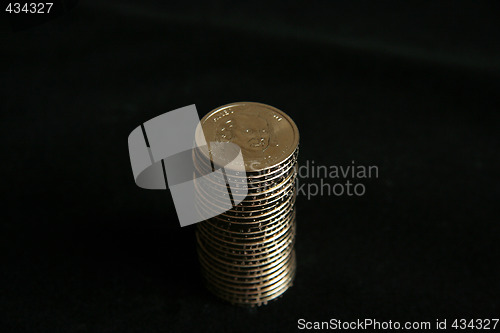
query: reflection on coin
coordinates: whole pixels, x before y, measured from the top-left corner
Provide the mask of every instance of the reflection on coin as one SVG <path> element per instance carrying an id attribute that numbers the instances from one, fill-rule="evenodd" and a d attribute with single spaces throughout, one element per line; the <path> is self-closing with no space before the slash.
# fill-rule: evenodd
<path id="1" fill-rule="evenodd" d="M 220 107 L 207 114 L 201 121 L 196 136 L 197 149 L 193 151 L 196 198 L 196 210 L 203 216 L 214 216 L 196 225 L 197 250 L 203 277 L 207 288 L 217 296 L 234 304 L 256 306 L 262 305 L 281 296 L 292 284 L 295 276 L 296 260 L 293 248 L 295 240 L 295 210 L 297 162 L 299 135 L 295 123 L 283 112 L 273 107 L 259 103 L 241 102 Z M 218 142 L 234 142 L 241 150 L 244 165 L 235 165 L 230 163 L 237 152 L 231 151 L 226 161 L 224 152 Z M 228 202 L 232 203 L 232 207 L 227 207 Z"/>

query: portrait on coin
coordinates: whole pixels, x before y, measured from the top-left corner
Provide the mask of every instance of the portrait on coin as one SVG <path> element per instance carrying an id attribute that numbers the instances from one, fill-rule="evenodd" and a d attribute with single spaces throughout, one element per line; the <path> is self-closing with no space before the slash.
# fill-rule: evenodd
<path id="1" fill-rule="evenodd" d="M 253 152 L 258 152 L 260 151 L 264 153 L 269 146 L 271 139 L 268 121 L 258 115 L 240 114 L 237 118 L 235 117 L 230 118 L 220 124 L 217 129 L 216 139 L 220 142 L 232 142 L 241 147 L 241 149 Z"/>

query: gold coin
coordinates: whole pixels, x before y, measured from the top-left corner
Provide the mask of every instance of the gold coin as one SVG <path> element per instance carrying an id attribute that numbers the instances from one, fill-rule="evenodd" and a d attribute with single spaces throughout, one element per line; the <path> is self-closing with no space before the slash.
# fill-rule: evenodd
<path id="1" fill-rule="evenodd" d="M 236 144 L 240 147 L 244 163 L 243 170 L 254 172 L 274 167 L 293 155 L 299 143 L 299 135 L 297 127 L 290 117 L 278 109 L 265 104 L 250 102 L 241 102 L 225 105 L 212 111 L 202 118 L 196 134 L 196 147 L 206 147 L 205 143 L 218 142 L 231 142 Z M 205 149 L 201 150 L 207 160 L 215 160 L 211 155 L 212 151 Z M 222 161 L 225 157 L 218 156 Z"/>

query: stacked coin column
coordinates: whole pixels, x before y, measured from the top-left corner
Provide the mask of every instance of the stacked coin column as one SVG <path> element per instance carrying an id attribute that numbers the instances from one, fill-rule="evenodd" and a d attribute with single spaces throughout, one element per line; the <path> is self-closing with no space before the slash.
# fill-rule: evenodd
<path id="1" fill-rule="evenodd" d="M 204 280 L 208 289 L 221 298 L 234 304 L 256 306 L 263 305 L 283 294 L 292 284 L 295 275 L 296 261 L 293 247 L 295 239 L 295 209 L 298 142 L 298 135 L 294 122 L 280 111 L 267 105 L 255 103 L 237 103 L 214 110 L 202 120 L 202 124 L 209 119 L 215 119 L 222 111 L 229 115 L 223 124 L 233 131 L 229 140 L 241 146 L 246 168 L 244 173 L 235 170 L 225 169 L 223 174 L 197 187 L 199 194 L 196 207 L 202 215 L 212 212 L 219 202 L 220 207 L 230 199 L 233 205 L 222 213 L 198 224 L 196 232 L 198 254 Z M 214 169 L 213 160 L 201 151 L 195 151 L 195 165 L 200 176 Z M 255 136 L 248 140 L 237 141 L 235 131 L 247 132 L 258 130 L 259 126 L 269 133 Z M 214 133 L 204 133 L 210 139 L 213 134 L 222 142 L 220 133 L 228 128 L 217 126 Z M 290 125 L 289 130 L 280 123 L 275 123 L 277 116 L 286 118 Z M 261 122 L 249 121 L 248 114 L 265 120 Z M 244 184 L 241 190 L 227 184 Z M 278 149 L 274 149 L 276 156 L 268 155 L 274 151 L 268 152 L 270 146 Z M 245 141 L 252 144 L 247 151 L 245 148 Z M 297 137 L 290 141 L 291 134 Z M 204 132 L 212 130 L 207 126 Z"/>

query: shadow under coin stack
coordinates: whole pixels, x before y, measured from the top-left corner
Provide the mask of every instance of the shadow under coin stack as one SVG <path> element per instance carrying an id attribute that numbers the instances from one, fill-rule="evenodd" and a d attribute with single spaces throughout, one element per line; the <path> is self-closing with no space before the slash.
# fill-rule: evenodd
<path id="1" fill-rule="evenodd" d="M 262 305 L 280 296 L 292 285 L 296 268 L 296 261 L 294 249 L 295 231 L 295 210 L 297 162 L 299 135 L 295 123 L 283 112 L 273 107 L 259 103 L 241 102 L 220 107 L 207 114 L 201 121 L 204 138 L 197 137 L 197 146 L 207 143 L 206 149 L 194 149 L 194 158 L 196 173 L 195 182 L 197 194 L 196 208 L 202 216 L 214 216 L 199 223 L 196 229 L 197 249 L 202 272 L 207 288 L 217 296 L 234 304 L 256 306 Z M 244 172 L 225 167 L 220 175 L 202 183 L 200 176 L 218 169 L 210 145 L 219 142 L 230 142 L 240 147 L 244 165 Z M 231 206 L 220 209 L 229 201 Z M 214 212 L 224 212 L 215 216 Z"/>

